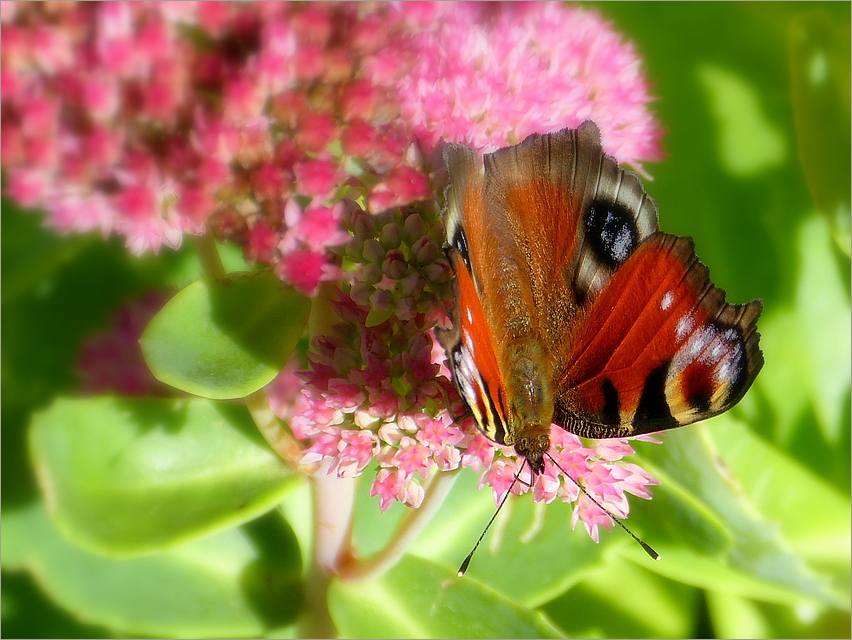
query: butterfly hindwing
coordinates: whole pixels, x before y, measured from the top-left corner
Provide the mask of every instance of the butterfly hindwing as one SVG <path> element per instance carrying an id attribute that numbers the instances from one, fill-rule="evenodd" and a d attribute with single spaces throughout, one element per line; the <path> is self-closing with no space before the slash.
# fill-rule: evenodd
<path id="1" fill-rule="evenodd" d="M 763 364 L 755 324 L 763 305 L 758 300 L 744 305 L 727 305 L 723 292 L 710 282 L 708 269 L 696 258 L 691 239 L 657 233 L 645 240 L 615 273 L 607 287 L 594 299 L 576 325 L 561 360 L 566 365 L 557 382 L 557 408 L 554 422 L 596 438 L 636 435 L 689 424 L 722 413 L 738 401 L 751 384 Z"/>

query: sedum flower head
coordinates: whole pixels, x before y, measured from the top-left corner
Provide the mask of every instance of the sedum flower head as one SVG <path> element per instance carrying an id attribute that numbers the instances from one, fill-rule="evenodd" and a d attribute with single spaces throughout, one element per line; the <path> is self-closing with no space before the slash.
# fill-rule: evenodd
<path id="1" fill-rule="evenodd" d="M 651 99 L 635 50 L 593 12 L 559 3 L 2 3 L 2 161 L 8 194 L 22 204 L 45 209 L 47 224 L 61 232 L 97 230 L 122 235 L 133 253 L 180 245 L 183 235 L 210 232 L 221 241 L 238 243 L 250 261 L 272 266 L 281 279 L 310 295 L 328 281 L 338 322 L 312 341 L 307 370 L 287 369 L 267 390 L 274 407 L 305 443 L 304 462 L 329 461 L 330 471 L 344 478 L 367 473 L 383 511 L 395 501 L 418 507 L 429 475 L 471 466 L 499 499 L 522 464 L 511 449 L 497 446 L 459 417 L 464 413 L 432 329 L 446 325 L 451 272 L 442 252 L 443 234 L 436 197 L 446 180 L 440 153 L 443 142 L 466 142 L 482 152 L 592 119 L 599 125 L 607 152 L 635 166 L 659 157 L 660 129 L 647 107 Z M 626 493 L 646 497 L 652 477 L 621 459 L 633 450 L 623 440 L 588 444 L 554 427 L 551 453 L 559 466 L 616 515 L 627 515 Z M 523 469 L 515 493 L 531 492 L 534 500 L 574 502 L 574 515 L 596 539 L 597 525 L 611 522 L 550 460 L 534 482 Z"/>

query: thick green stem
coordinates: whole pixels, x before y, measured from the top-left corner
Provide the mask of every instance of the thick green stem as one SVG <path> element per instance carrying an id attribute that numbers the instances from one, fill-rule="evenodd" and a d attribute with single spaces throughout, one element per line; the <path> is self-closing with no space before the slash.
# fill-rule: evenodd
<path id="1" fill-rule="evenodd" d="M 225 275 L 225 270 L 220 256 L 214 240 L 210 232 L 200 236 L 192 236 L 196 251 L 204 273 L 219 279 Z"/>
<path id="2" fill-rule="evenodd" d="M 351 537 L 352 533 L 356 478 L 337 478 L 336 474 L 328 475 L 329 461 L 310 477 L 313 502 L 313 552 L 305 581 L 304 607 L 299 624 L 298 635 L 304 638 L 330 638 L 338 636 L 328 609 L 328 591 L 333 576 L 339 573 L 339 568 L 349 563 L 352 555 Z"/>
<path id="3" fill-rule="evenodd" d="M 303 452 L 303 448 L 286 426 L 277 418 L 270 408 L 264 391 L 261 389 L 251 394 L 244 399 L 247 407 L 256 425 L 273 450 L 293 469 L 300 469 L 300 462 Z"/>

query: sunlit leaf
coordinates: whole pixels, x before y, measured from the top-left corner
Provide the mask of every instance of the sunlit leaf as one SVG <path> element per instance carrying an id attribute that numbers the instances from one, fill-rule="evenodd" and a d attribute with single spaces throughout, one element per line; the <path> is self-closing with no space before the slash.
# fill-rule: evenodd
<path id="1" fill-rule="evenodd" d="M 34 417 L 31 433 L 31 447 L 38 477 L 52 516 L 66 534 L 80 545 L 112 554 L 128 554 L 165 548 L 200 535 L 248 520 L 271 508 L 297 479 L 265 443 L 243 407 L 197 399 L 174 400 L 98 398 L 60 401 Z"/>
<path id="2" fill-rule="evenodd" d="M 528 494 L 509 500 L 474 556 L 466 576 L 478 581 L 525 606 L 536 606 L 553 598 L 584 577 L 589 570 L 603 562 L 603 553 L 613 545 L 623 543 L 622 533 L 601 531 L 601 544 L 595 544 L 580 523 L 574 531 L 571 527 L 572 506 L 558 501 L 551 504 L 534 504 Z M 411 552 L 450 569 L 457 569 L 496 509 L 490 489 L 477 490 L 477 475 L 465 469 L 444 505 L 414 546 Z"/>
<path id="3" fill-rule="evenodd" d="M 827 580 L 818 575 L 785 539 L 777 524 L 761 512 L 743 489 L 736 476 L 725 464 L 714 441 L 711 426 L 692 426 L 667 435 L 663 447 L 642 447 L 644 455 L 714 512 L 730 534 L 732 545 L 726 552 L 711 556 L 700 555 L 684 547 L 658 548 L 663 558 L 661 562 L 647 561 L 634 548 L 624 547 L 622 552 L 665 576 L 698 586 L 727 589 L 734 593 L 776 602 L 794 603 L 808 598 L 837 605 L 843 600 L 830 586 Z M 758 456 L 759 451 L 753 450 L 744 455 Z M 727 416 L 713 420 L 719 422 L 732 419 Z"/>
<path id="4" fill-rule="evenodd" d="M 120 635 L 187 637 L 258 636 L 268 629 L 290 624 L 294 621 L 301 585 L 300 559 L 292 532 L 275 512 L 243 527 L 231 529 L 167 551 L 129 559 L 111 559 L 82 549 L 65 540 L 52 524 L 40 503 L 23 510 L 3 514 L 3 565 L 6 570 L 28 570 L 49 596 L 63 607 L 90 622 L 113 628 Z"/>
<path id="5" fill-rule="evenodd" d="M 471 579 L 457 577 L 454 571 L 413 556 L 406 556 L 397 566 L 377 579 L 351 584 L 334 581 L 328 601 L 333 619 L 342 637 L 407 638 L 469 637 L 474 638 L 555 638 L 564 637 L 543 614 L 519 605 Z"/>
<path id="6" fill-rule="evenodd" d="M 556 600 L 541 607 L 554 621 L 572 637 L 605 637 L 616 638 L 669 637 L 673 638 L 694 637 L 694 616 L 698 603 L 698 589 L 665 578 L 615 554 L 608 554 L 606 564 L 595 569 L 580 583 L 570 589 Z"/>
<path id="7" fill-rule="evenodd" d="M 800 162 L 816 205 L 829 222 L 840 247 L 849 255 L 850 213 L 850 36 L 849 21 L 839 22 L 820 10 L 797 15 L 792 21 L 790 34 L 792 94 Z"/>
<path id="8" fill-rule="evenodd" d="M 158 379 L 177 388 L 199 396 L 217 399 L 243 397 L 259 389 L 272 380 L 283 368 L 301 335 L 310 310 L 310 300 L 284 285 L 270 272 L 252 272 L 230 275 L 220 280 L 208 277 L 196 282 L 179 292 L 152 320 L 140 340 L 147 364 Z"/>

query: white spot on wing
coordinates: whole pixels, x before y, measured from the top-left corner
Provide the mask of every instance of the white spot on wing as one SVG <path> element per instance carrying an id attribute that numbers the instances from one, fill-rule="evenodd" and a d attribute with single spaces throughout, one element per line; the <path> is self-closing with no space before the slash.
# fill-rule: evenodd
<path id="1" fill-rule="evenodd" d="M 672 291 L 667 291 L 664 295 L 661 301 L 660 306 L 661 310 L 665 311 L 670 308 L 674 301 L 674 296 Z"/>
<path id="2" fill-rule="evenodd" d="M 675 331 L 676 335 L 676 339 L 680 342 L 689 334 L 693 331 L 695 321 L 693 315 L 687 315 L 678 320 Z"/>

